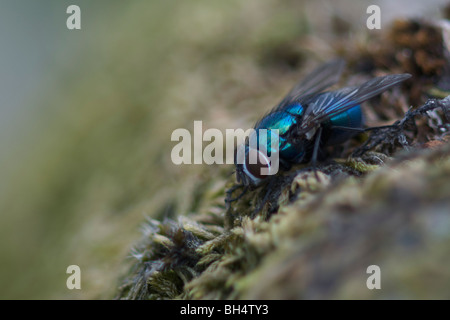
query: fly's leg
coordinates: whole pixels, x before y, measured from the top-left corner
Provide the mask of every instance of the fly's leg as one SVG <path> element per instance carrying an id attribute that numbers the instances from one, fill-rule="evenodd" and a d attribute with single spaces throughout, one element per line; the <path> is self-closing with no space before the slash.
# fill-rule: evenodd
<path id="1" fill-rule="evenodd" d="M 272 193 L 272 189 L 275 179 L 271 178 L 268 179 L 270 179 L 268 183 L 266 188 L 266 192 L 260 204 L 250 215 L 251 219 L 254 219 L 258 213 L 262 210 L 268 200 L 271 193 Z"/>
<path id="2" fill-rule="evenodd" d="M 357 133 L 362 133 L 374 130 L 378 130 L 383 129 L 396 127 L 399 124 L 395 123 L 393 125 L 377 126 L 378 127 L 360 128 L 351 127 L 339 126 L 332 126 L 331 129 L 337 129 L 347 131 L 351 131 Z"/>
<path id="3" fill-rule="evenodd" d="M 238 200 L 247 192 L 248 188 L 248 186 L 244 186 L 243 184 L 239 184 L 232 187 L 226 191 L 226 197 L 225 201 L 227 205 L 227 207 L 233 202 Z M 243 188 L 243 190 L 240 195 L 235 198 L 231 198 L 233 192 L 241 188 Z"/>
<path id="4" fill-rule="evenodd" d="M 225 226 L 227 229 L 231 229 L 233 227 L 234 215 L 232 212 L 231 207 L 231 203 L 240 199 L 245 194 L 248 189 L 248 186 L 244 186 L 243 184 L 238 184 L 240 185 L 235 185 L 226 191 L 226 195 L 225 202 L 226 206 L 225 217 Z M 243 189 L 240 195 L 235 198 L 231 198 L 232 195 L 235 190 L 240 189 L 240 188 L 244 188 Z"/>
<path id="5" fill-rule="evenodd" d="M 319 127 L 316 137 L 314 145 L 314 147 L 311 162 L 314 173 L 315 176 L 318 181 L 320 181 L 320 179 L 317 173 L 317 160 L 320 143 L 322 132 L 322 127 Z"/>
<path id="6" fill-rule="evenodd" d="M 336 129 L 345 131 L 349 131 L 357 133 L 362 133 L 366 132 L 366 129 L 364 128 L 347 127 L 343 126 L 332 126 L 331 129 Z M 367 129 L 369 129 L 368 127 Z"/>
<path id="7" fill-rule="evenodd" d="M 402 139 L 402 135 L 399 134 L 402 130 L 400 121 L 396 121 L 394 124 L 390 125 L 370 127 L 368 128 L 360 128 L 340 126 L 332 126 L 332 129 L 336 129 L 358 133 L 362 133 L 371 131 L 378 132 L 376 131 L 384 132 L 384 134 L 378 135 L 372 135 L 363 145 L 353 152 L 353 156 L 360 156 L 369 150 L 383 142 L 383 140 L 387 139 L 390 135 L 398 134 L 401 144 L 407 146 L 406 138 Z"/>

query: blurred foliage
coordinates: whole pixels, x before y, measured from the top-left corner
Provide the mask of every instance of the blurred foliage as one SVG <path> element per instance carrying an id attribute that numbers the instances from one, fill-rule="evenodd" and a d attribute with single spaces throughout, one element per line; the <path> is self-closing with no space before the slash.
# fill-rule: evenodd
<path id="1" fill-rule="evenodd" d="M 139 233 L 139 224 L 145 216 L 165 211 L 168 206 L 179 212 L 188 212 L 196 206 L 191 194 L 203 177 L 218 169 L 196 166 L 174 166 L 170 161 L 171 134 L 174 129 L 182 127 L 190 129 L 194 119 L 202 119 L 207 126 L 221 129 L 248 126 L 253 120 L 244 119 L 242 112 L 255 102 L 267 107 L 273 101 L 264 94 L 275 87 L 277 77 L 270 78 L 270 70 L 261 69 L 269 44 L 281 43 L 304 31 L 301 6 L 293 12 L 294 3 L 278 4 L 274 1 L 230 1 L 224 2 L 196 1 L 190 2 L 134 1 L 125 3 L 104 4 L 105 15 L 93 22 L 87 6 L 82 7 L 82 24 L 83 48 L 77 48 L 76 43 L 69 47 L 78 53 L 49 86 L 31 101 L 39 111 L 22 130 L 25 137 L 19 146 L 13 146 L 4 165 L 2 190 L 0 201 L 2 215 L 0 223 L 2 268 L 0 279 L 3 289 L 0 294 L 4 298 L 79 298 L 110 297 L 114 291 L 121 264 Z M 66 267 L 77 263 L 82 269 L 82 290 L 78 292 L 66 289 Z M 275 88 L 282 92 L 285 88 L 281 82 Z"/>

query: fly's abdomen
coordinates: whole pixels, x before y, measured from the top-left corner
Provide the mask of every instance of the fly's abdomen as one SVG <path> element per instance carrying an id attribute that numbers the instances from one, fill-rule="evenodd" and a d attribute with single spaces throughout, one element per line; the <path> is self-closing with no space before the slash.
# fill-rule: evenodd
<path id="1" fill-rule="evenodd" d="M 354 131 L 345 130 L 339 129 L 334 129 L 331 127 L 336 126 L 354 128 L 362 128 L 363 124 L 363 117 L 360 105 L 358 105 L 336 116 L 335 116 L 328 121 L 324 126 L 326 128 L 328 127 L 330 130 L 327 139 L 325 143 L 328 145 L 333 145 L 342 143 L 351 138 L 355 133 Z"/>

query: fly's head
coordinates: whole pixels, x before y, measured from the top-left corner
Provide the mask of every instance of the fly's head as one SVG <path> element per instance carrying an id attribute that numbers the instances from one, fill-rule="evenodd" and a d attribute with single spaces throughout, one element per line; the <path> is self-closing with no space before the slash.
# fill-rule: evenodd
<path id="1" fill-rule="evenodd" d="M 250 139 L 246 139 L 245 143 L 241 145 L 236 149 L 234 162 L 236 166 L 236 172 L 237 182 L 241 183 L 245 186 L 249 186 L 254 187 L 259 185 L 269 177 L 277 173 L 279 168 L 279 154 L 278 150 L 267 151 L 267 144 L 265 141 L 263 144 L 257 145 L 250 143 L 253 137 L 250 137 Z"/>

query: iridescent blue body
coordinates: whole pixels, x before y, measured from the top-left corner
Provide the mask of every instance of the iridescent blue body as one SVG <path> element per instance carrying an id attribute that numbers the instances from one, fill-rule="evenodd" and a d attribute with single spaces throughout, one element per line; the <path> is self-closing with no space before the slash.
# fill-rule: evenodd
<path id="1" fill-rule="evenodd" d="M 334 91 L 323 91 L 338 82 L 344 66 L 343 60 L 335 60 L 319 67 L 295 86 L 281 102 L 255 125 L 257 142 L 262 142 L 259 129 L 267 129 L 267 135 L 266 146 L 261 149 L 259 145 L 257 149 L 248 142 L 241 147 L 245 148 L 245 156 L 243 164 L 236 160 L 236 168 L 237 180 L 246 186 L 255 186 L 267 178 L 266 169 L 270 169 L 272 165 L 268 157 L 271 153 L 276 151 L 271 148 L 271 140 L 278 129 L 278 147 L 280 168 L 287 170 L 291 164 L 309 162 L 313 164 L 314 171 L 318 155 L 323 147 L 329 145 L 333 146 L 344 142 L 349 139 L 355 134 L 363 131 L 363 117 L 361 109 L 361 103 L 381 93 L 391 87 L 409 78 L 410 74 L 402 74 L 390 75 L 374 78 L 358 86 L 352 87 L 347 87 Z M 250 161 L 250 155 L 259 154 L 258 162 L 254 163 Z M 250 141 L 254 141 L 254 135 Z"/>
<path id="2" fill-rule="evenodd" d="M 279 136 L 279 148 L 280 158 L 287 161 L 295 163 L 300 159 L 304 157 L 305 150 L 300 150 L 295 146 L 286 141 L 283 135 L 287 133 L 289 129 L 300 121 L 304 110 L 300 103 L 295 103 L 280 111 L 271 113 L 262 119 L 255 128 L 256 130 L 263 129 L 277 129 Z M 321 125 L 327 132 L 324 136 L 324 141 L 320 141 L 322 145 L 334 145 L 342 143 L 351 138 L 354 132 L 338 129 L 333 129 L 333 127 L 362 128 L 363 124 L 363 119 L 360 104 L 350 109 L 329 119 L 329 120 Z M 268 139 L 268 149 L 270 152 L 270 139 Z M 324 93 L 328 95 L 333 93 Z"/>

